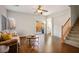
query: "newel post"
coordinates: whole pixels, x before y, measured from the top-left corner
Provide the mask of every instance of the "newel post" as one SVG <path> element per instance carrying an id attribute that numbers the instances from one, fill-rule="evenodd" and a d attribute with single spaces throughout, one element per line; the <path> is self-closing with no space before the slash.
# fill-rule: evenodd
<path id="1" fill-rule="evenodd" d="M 63 32 L 63 25 L 61 28 L 61 43 L 64 43 L 64 39 Z"/>

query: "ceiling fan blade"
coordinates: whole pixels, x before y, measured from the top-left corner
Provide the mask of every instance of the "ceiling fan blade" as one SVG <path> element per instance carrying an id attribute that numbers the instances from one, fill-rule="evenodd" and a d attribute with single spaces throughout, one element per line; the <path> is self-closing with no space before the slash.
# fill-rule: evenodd
<path id="1" fill-rule="evenodd" d="M 47 10 L 43 10 L 41 11 L 48 12 Z"/>
<path id="2" fill-rule="evenodd" d="M 43 14 L 43 12 L 49 12 L 46 10 L 44 10 L 42 5 L 38 5 L 38 7 L 34 13 Z"/>
<path id="3" fill-rule="evenodd" d="M 42 4 L 41 6 L 40 4 L 37 9 L 40 10 L 44 9 L 43 8 Z"/>

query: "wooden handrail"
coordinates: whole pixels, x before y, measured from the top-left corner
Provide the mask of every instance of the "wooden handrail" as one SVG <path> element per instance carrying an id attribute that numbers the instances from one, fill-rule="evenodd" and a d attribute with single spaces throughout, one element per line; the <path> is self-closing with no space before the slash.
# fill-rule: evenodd
<path id="1" fill-rule="evenodd" d="M 69 33 L 71 29 L 71 17 L 64 23 L 66 24 L 62 25 L 61 32 L 61 42 L 64 43 L 64 39 Z"/>
<path id="2" fill-rule="evenodd" d="M 64 23 L 63 27 L 67 24 L 71 17 L 65 22 L 65 25 Z"/>

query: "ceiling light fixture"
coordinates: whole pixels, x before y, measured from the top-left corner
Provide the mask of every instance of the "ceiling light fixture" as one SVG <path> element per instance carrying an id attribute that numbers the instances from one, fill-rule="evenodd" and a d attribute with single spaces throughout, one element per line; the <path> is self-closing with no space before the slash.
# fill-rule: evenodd
<path id="1" fill-rule="evenodd" d="M 42 12 L 48 12 L 46 9 L 45 11 L 42 5 L 39 5 L 35 12 L 35 13 L 42 14 L 44 13 Z"/>

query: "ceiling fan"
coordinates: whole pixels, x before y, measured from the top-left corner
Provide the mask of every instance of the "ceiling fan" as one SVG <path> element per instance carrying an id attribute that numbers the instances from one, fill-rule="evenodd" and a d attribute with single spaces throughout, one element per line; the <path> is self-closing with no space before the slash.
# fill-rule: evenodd
<path id="1" fill-rule="evenodd" d="M 43 6 L 42 5 L 38 5 L 37 10 L 36 8 L 36 13 L 43 14 L 43 12 L 49 12 L 47 10 L 43 9 Z"/>

